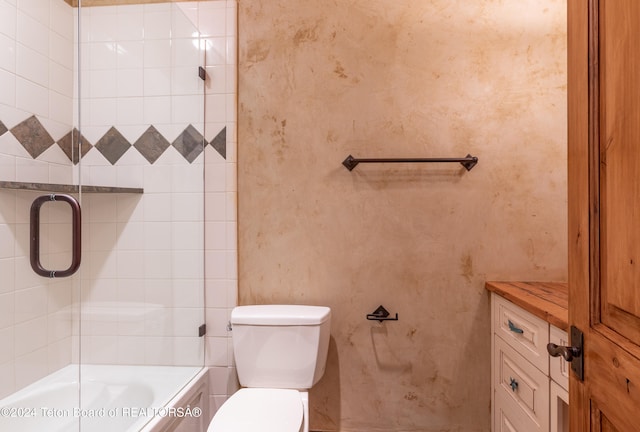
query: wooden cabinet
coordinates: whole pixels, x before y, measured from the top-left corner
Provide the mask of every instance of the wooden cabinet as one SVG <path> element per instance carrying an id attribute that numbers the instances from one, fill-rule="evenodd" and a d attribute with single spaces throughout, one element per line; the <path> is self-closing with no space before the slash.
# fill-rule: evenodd
<path id="1" fill-rule="evenodd" d="M 549 342 L 565 345 L 568 338 L 566 332 L 537 317 L 500 296 L 492 292 L 492 382 L 493 432 L 568 432 L 567 416 L 568 410 L 568 372 L 566 362 L 550 357 L 545 348 Z"/>

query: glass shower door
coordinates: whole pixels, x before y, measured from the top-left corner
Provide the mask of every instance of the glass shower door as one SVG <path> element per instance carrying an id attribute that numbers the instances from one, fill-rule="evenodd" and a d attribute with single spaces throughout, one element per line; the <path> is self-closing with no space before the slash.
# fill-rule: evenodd
<path id="1" fill-rule="evenodd" d="M 79 296 L 79 356 L 82 386 L 104 386 L 114 398 L 102 399 L 89 392 L 80 399 L 83 410 L 105 409 L 94 416 L 82 416 L 82 429 L 93 430 L 107 423 L 110 430 L 138 430 L 202 369 L 204 361 L 204 150 L 204 83 L 200 67 L 204 64 L 198 28 L 198 2 L 165 2 L 149 4 L 110 4 L 84 0 L 79 10 L 79 126 L 84 148 L 81 165 L 84 217 L 85 248 Z M 110 193 L 86 193 L 90 187 L 113 188 Z"/>
<path id="2" fill-rule="evenodd" d="M 74 9 L 63 0 L 34 0 L 30 1 L 0 0 L 0 345 L 0 430 L 77 430 L 78 424 L 72 413 L 78 405 L 78 370 L 74 338 L 79 332 L 74 317 L 74 293 L 80 280 L 78 275 L 62 274 L 54 270 L 74 270 L 73 213 L 69 204 L 50 197 L 61 196 L 80 201 L 78 166 L 77 136 L 74 132 Z M 33 268 L 53 271 L 35 272 Z M 35 213 L 36 225 L 30 220 Z M 32 212 L 34 200 L 37 204 Z"/>

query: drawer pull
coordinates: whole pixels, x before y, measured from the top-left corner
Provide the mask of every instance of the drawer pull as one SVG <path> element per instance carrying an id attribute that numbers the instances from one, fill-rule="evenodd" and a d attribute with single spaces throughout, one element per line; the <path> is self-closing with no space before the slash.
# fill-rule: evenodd
<path id="1" fill-rule="evenodd" d="M 510 384 L 509 384 L 513 392 L 515 392 L 518 388 L 518 384 L 517 380 L 511 377 L 510 378 Z"/>
<path id="2" fill-rule="evenodd" d="M 514 323 L 510 320 L 508 320 L 508 324 L 509 330 L 513 332 L 518 334 L 522 334 L 524 333 L 523 329 L 520 328 L 514 325 Z"/>

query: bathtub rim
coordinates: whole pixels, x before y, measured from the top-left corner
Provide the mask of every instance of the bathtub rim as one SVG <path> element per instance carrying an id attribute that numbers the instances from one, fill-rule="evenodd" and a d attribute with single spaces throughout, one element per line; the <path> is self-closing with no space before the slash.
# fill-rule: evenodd
<path id="1" fill-rule="evenodd" d="M 209 395 L 209 382 L 208 377 L 209 367 L 203 366 L 182 388 L 173 398 L 166 403 L 165 407 L 185 407 L 192 401 L 194 397 L 201 393 L 203 398 L 201 418 L 203 419 L 203 428 L 202 432 L 206 431 L 210 420 L 208 399 Z M 167 430 L 173 430 L 171 427 L 182 419 L 174 417 L 165 417 L 155 416 L 142 427 L 138 432 L 163 432 Z"/>
<path id="2" fill-rule="evenodd" d="M 201 416 L 205 425 L 208 421 L 208 366 L 163 366 L 70 364 L 51 373 L 37 381 L 4 398 L 0 399 L 0 406 L 9 406 L 22 401 L 32 393 L 37 395 L 43 386 L 45 390 L 60 385 L 77 385 L 84 381 L 90 382 L 95 380 L 106 385 L 115 384 L 119 381 L 128 382 L 135 382 L 135 379 L 125 379 L 126 375 L 131 375 L 133 371 L 140 371 L 140 368 L 145 368 L 154 375 L 167 368 L 182 374 L 186 373 L 189 375 L 171 386 L 171 393 L 165 394 L 155 392 L 158 381 L 151 381 L 153 393 L 153 400 L 150 406 L 157 408 L 185 406 L 201 390 L 203 400 Z M 154 432 L 166 430 L 166 426 L 182 419 L 176 417 L 155 415 L 151 418 L 142 416 L 132 422 L 126 432 Z M 120 369 L 120 373 L 114 381 L 106 380 L 106 382 L 99 379 L 105 376 L 114 377 L 115 368 Z M 180 373 L 174 368 L 184 369 Z M 104 375 L 105 371 L 108 371 L 108 375 Z"/>

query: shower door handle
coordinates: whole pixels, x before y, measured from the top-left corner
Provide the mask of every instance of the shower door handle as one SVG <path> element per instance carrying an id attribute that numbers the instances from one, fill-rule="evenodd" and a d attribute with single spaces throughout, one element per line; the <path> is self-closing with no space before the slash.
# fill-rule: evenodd
<path id="1" fill-rule="evenodd" d="M 67 277 L 72 275 L 79 269 L 81 258 L 81 211 L 79 203 L 74 197 L 64 194 L 51 194 L 41 196 L 35 199 L 31 205 L 30 216 L 30 256 L 31 266 L 35 273 L 41 276 L 52 278 Z M 43 268 L 40 259 L 40 210 L 43 204 L 47 202 L 56 202 L 63 201 L 70 205 L 72 212 L 72 261 L 70 267 L 64 270 L 50 270 Z"/>

